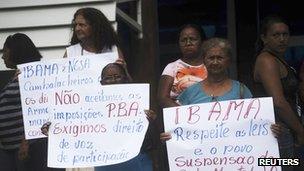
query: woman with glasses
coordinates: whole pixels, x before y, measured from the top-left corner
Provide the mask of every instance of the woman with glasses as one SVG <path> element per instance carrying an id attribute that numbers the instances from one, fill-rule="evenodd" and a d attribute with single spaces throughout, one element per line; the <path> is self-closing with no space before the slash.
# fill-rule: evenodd
<path id="1" fill-rule="evenodd" d="M 127 73 L 126 71 L 121 64 L 115 63 L 111 63 L 107 65 L 106 65 L 102 71 L 101 76 L 101 82 L 100 80 L 101 85 L 118 84 L 129 83 L 131 80 L 127 77 Z"/>
<path id="2" fill-rule="evenodd" d="M 276 121 L 282 124 L 285 129 L 283 129 L 284 134 L 278 138 L 280 153 L 282 158 L 289 158 L 294 157 L 294 148 L 295 142 L 302 144 L 304 144 L 304 130 L 302 125 L 301 125 L 297 116 L 297 105 L 296 105 L 298 82 L 294 69 L 289 66 L 284 59 L 284 56 L 288 46 L 289 36 L 289 28 L 285 21 L 276 16 L 268 16 L 263 21 L 260 30 L 260 34 L 257 43 L 257 52 L 253 75 L 255 83 L 254 88 L 254 94 L 256 97 L 265 96 L 269 96 L 273 97 Z M 291 170 L 293 169 L 284 167 L 283 170 Z"/>
<path id="3" fill-rule="evenodd" d="M 216 101 L 220 101 L 240 99 L 252 98 L 251 91 L 242 83 L 236 80 L 230 78 L 227 71 L 231 63 L 232 52 L 232 48 L 231 44 L 228 40 L 221 38 L 212 38 L 207 40 L 202 44 L 203 54 L 203 60 L 208 72 L 208 77 L 204 80 L 200 82 L 196 83 L 189 87 L 178 96 L 179 102 L 183 105 L 197 104 L 202 103 L 206 103 Z M 271 130 L 276 138 L 280 135 L 281 126 L 277 124 L 271 124 Z M 164 132 L 160 134 L 160 140 L 163 142 L 170 140 L 172 137 L 170 132 Z M 204 128 L 204 125 L 201 126 Z M 216 141 L 213 143 L 217 143 Z"/>
<path id="4" fill-rule="evenodd" d="M 74 14 L 72 22 L 72 31 L 73 29 L 72 37 L 70 42 L 71 46 L 67 47 L 65 52 L 64 57 L 77 57 L 87 55 L 92 55 L 101 53 L 114 52 L 118 51 L 118 58 L 117 62 L 121 64 L 127 69 L 127 65 L 125 61 L 122 53 L 119 47 L 118 37 L 115 31 L 110 22 L 104 14 L 98 9 L 89 7 L 84 7 L 86 8 L 81 8 L 77 10 Z M 81 168 L 83 169 L 69 169 L 75 171 L 92 171 L 91 167 L 87 169 Z M 131 78 L 128 73 L 129 78 Z"/>
<path id="5" fill-rule="evenodd" d="M 95 167 L 95 171 L 152 171 L 153 169 L 152 165 L 152 161 L 148 155 L 148 151 L 151 150 L 149 147 L 151 144 L 149 144 L 149 139 L 145 138 L 139 154 L 139 155 L 132 159 L 128 161 L 121 163 L 113 165 L 105 166 Z M 111 63 L 109 64 L 103 68 L 101 75 L 101 82 L 100 80 L 101 85 L 120 84 L 130 83 L 131 81 L 128 77 L 126 71 L 122 65 L 117 63 Z M 152 122 L 156 117 L 156 114 L 151 110 L 146 110 L 145 112 L 147 116 L 148 120 Z"/>
<path id="6" fill-rule="evenodd" d="M 177 106 L 179 104 L 176 100 L 177 96 L 185 89 L 191 85 L 197 82 L 201 81 L 207 77 L 207 72 L 205 66 L 203 65 L 202 54 L 201 48 L 202 42 L 205 38 L 205 35 L 200 26 L 192 24 L 189 24 L 182 26 L 179 33 L 178 42 L 181 53 L 180 59 L 168 64 L 165 68 L 161 76 L 158 91 L 158 96 L 159 102 L 162 108 L 167 107 Z"/>
<path id="7" fill-rule="evenodd" d="M 111 165 L 105 166 L 95 167 L 94 171 L 152 171 L 153 169 L 152 165 L 152 161 L 148 154 L 148 153 L 151 149 L 152 144 L 151 143 L 149 138 L 151 138 L 149 132 L 149 128 L 146 134 L 147 134 L 145 138 L 139 154 L 139 155 L 132 159 L 122 163 Z M 104 67 L 101 73 L 101 79 L 100 84 L 103 85 L 120 84 L 124 84 L 132 82 L 129 78 L 125 69 L 121 64 L 115 63 L 110 63 Z M 151 110 L 146 110 L 144 111 L 150 123 L 153 122 L 156 118 L 156 114 Z M 48 133 L 49 127 L 51 123 L 49 122 L 45 124 L 44 124 L 41 130 L 43 134 L 48 135 Z"/>

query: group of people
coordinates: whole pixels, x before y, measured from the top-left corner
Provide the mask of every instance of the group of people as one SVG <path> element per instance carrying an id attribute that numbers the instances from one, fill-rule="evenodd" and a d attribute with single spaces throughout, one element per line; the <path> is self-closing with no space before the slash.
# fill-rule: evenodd
<path id="1" fill-rule="evenodd" d="M 185 105 L 218 101 L 257 97 L 272 97 L 274 104 L 276 124 L 271 124 L 271 130 L 278 139 L 280 155 L 283 158 L 303 158 L 303 151 L 299 152 L 304 143 L 304 129 L 298 111 L 301 99 L 301 92 L 304 87 L 299 84 L 295 70 L 286 63 L 284 56 L 288 46 L 289 32 L 289 28 L 285 21 L 277 16 L 268 16 L 263 21 L 257 43 L 257 52 L 253 71 L 254 86 L 252 90 L 253 94 L 243 83 L 230 79 L 227 73 L 231 60 L 232 52 L 231 44 L 225 39 L 219 38 L 211 38 L 207 40 L 203 40 L 199 29 L 190 25 L 184 27 L 179 36 L 179 46 L 182 52 L 181 59 L 167 65 L 162 74 L 160 81 L 158 93 L 159 101 L 162 107 L 170 107 L 180 105 Z M 165 132 L 160 134 L 161 141 L 166 141 L 172 138 L 170 133 Z M 304 168 L 295 168 L 291 167 L 283 167 L 284 171 Z M 183 74 L 188 70 L 196 70 L 187 74 Z M 206 75 L 203 71 L 205 67 L 207 71 Z M 179 88 L 183 88 L 183 91 L 177 91 Z M 182 79 L 186 77 L 187 83 Z"/>
<path id="2" fill-rule="evenodd" d="M 4 44 L 2 58 L 7 68 L 15 70 L 15 75 L 4 88 L 0 91 L 0 171 L 40 171 L 63 170 L 47 167 L 47 139 L 25 140 L 21 103 L 18 79 L 20 73 L 17 69 L 17 65 L 20 64 L 39 61 L 42 57 L 31 39 L 26 35 L 22 33 L 16 33 L 16 34 L 8 36 Z M 111 24 L 104 14 L 100 10 L 93 8 L 80 8 L 75 13 L 72 22 L 72 26 L 73 34 L 70 42 L 71 46 L 67 47 L 63 57 L 72 57 L 117 51 L 118 55 L 118 60 L 114 63 L 107 65 L 102 72 L 101 77 L 101 85 L 110 84 L 127 83 L 133 81 L 128 72 L 122 53 L 120 49 L 117 35 Z M 137 157 L 121 165 L 116 165 L 96 168 L 96 170 L 129 170 L 152 170 L 152 163 L 145 153 L 147 149 L 142 147 L 141 154 Z M 152 112 L 147 111 L 148 119 L 155 118 Z M 70 169 L 73 170 L 94 170 L 94 168 L 86 168 L 84 169 Z"/>
<path id="3" fill-rule="evenodd" d="M 227 100 L 269 96 L 273 97 L 275 112 L 276 123 L 272 124 L 271 129 L 278 139 L 281 158 L 297 157 L 300 146 L 304 144 L 304 129 L 297 113 L 298 106 L 301 99 L 296 90 L 302 90 L 294 71 L 284 60 L 284 54 L 288 46 L 289 28 L 285 21 L 278 17 L 271 16 L 266 18 L 262 24 L 258 41 L 256 59 L 252 76 L 255 82 L 252 92 L 245 84 L 230 78 L 227 71 L 231 63 L 232 47 L 228 40 L 221 38 L 213 38 L 207 39 L 200 26 L 193 24 L 187 24 L 182 27 L 177 38 L 181 54 L 179 59 L 167 65 L 160 78 L 158 92 L 158 101 L 161 108 L 171 107 L 175 106 Z M 0 170 L 11 171 L 32 171 L 61 170 L 46 167 L 47 152 L 47 139 L 25 140 L 24 135 L 19 87 L 17 76 L 19 72 L 16 69 L 16 74 L 0 93 Z M 71 46 L 67 47 L 64 57 L 70 57 L 117 51 L 119 56 L 117 61 L 106 66 L 101 73 L 101 84 L 120 84 L 134 82 L 128 72 L 116 33 L 108 20 L 100 10 L 93 8 L 80 8 L 74 15 L 72 23 L 73 34 L 71 40 Z M 8 68 L 15 69 L 18 64 L 39 61 L 42 57 L 29 37 L 21 33 L 17 33 L 6 38 L 3 50 L 3 60 Z M 119 164 L 108 166 L 96 167 L 95 170 L 120 171 L 152 171 L 152 160 L 147 154 L 150 148 L 149 143 L 145 139 L 139 155 L 129 161 Z M 171 137 L 170 133 L 160 133 L 160 141 L 168 141 Z M 156 116 L 153 111 L 147 111 L 147 117 L 152 123 Z M 49 123 L 41 128 L 47 133 Z M 283 170 L 293 170 L 293 167 L 284 167 Z"/>

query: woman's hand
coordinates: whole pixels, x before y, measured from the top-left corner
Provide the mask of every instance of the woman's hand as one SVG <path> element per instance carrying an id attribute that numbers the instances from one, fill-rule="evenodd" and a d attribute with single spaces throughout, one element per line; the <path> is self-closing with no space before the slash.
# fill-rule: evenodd
<path id="1" fill-rule="evenodd" d="M 43 125 L 41 128 L 42 135 L 43 134 L 46 136 L 48 136 L 49 126 L 50 128 L 51 122 L 47 122 L 44 124 Z"/>
<path id="2" fill-rule="evenodd" d="M 129 73 L 128 69 L 127 68 L 127 64 L 125 60 L 121 58 L 119 58 L 114 62 L 117 63 L 121 65 L 122 65 L 127 75 L 127 77 L 129 81 L 129 82 L 133 82 L 133 79 Z"/>
<path id="3" fill-rule="evenodd" d="M 28 157 L 29 145 L 27 140 L 23 139 L 21 142 L 18 153 L 18 156 L 19 160 L 26 160 Z"/>
<path id="4" fill-rule="evenodd" d="M 127 65 L 124 59 L 119 58 L 114 62 L 119 64 L 122 65 L 126 70 L 127 66 Z"/>
<path id="5" fill-rule="evenodd" d="M 156 113 L 152 110 L 144 110 L 145 113 L 147 118 L 149 121 L 149 122 L 153 122 L 156 118 L 157 117 Z"/>
<path id="6" fill-rule="evenodd" d="M 287 129 L 285 128 L 284 128 L 279 124 L 273 123 L 275 124 L 271 124 L 270 128 L 274 136 L 277 138 L 282 135 L 283 131 L 283 129 Z"/>
<path id="7" fill-rule="evenodd" d="M 170 140 L 172 138 L 170 133 L 166 132 L 164 132 L 160 134 L 160 138 L 161 142 L 164 142 Z"/>

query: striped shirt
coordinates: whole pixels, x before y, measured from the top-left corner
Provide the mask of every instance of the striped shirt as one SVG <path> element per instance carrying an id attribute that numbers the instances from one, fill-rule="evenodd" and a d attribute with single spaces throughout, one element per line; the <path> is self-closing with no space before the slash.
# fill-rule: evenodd
<path id="1" fill-rule="evenodd" d="M 17 79 L 15 79 L 11 81 L 0 91 L 0 138 L 1 148 L 6 149 L 15 149 L 19 148 L 20 143 L 24 136 L 24 131 L 22 113 L 20 94 L 19 88 L 19 84 Z"/>

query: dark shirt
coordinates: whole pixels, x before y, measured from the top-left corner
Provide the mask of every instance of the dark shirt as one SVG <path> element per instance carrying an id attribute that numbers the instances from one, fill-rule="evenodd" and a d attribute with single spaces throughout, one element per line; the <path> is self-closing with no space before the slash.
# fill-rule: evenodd
<path id="1" fill-rule="evenodd" d="M 24 136 L 24 131 L 22 114 L 21 101 L 20 99 L 19 84 L 17 79 L 15 79 L 11 81 L 1 90 L 0 95 L 0 141 L 1 145 L 0 148 L 5 149 L 15 149 L 19 148 L 20 143 Z"/>
<path id="2" fill-rule="evenodd" d="M 293 68 L 292 68 L 287 64 L 279 58 L 277 58 L 286 68 L 288 73 L 287 73 L 286 77 L 280 78 L 283 89 L 284 96 L 292 108 L 295 114 L 297 111 L 297 107 L 296 102 L 297 96 L 298 84 L 298 80 L 296 76 L 296 74 Z M 269 96 L 266 92 L 261 82 L 255 82 L 254 85 L 253 90 L 254 97 L 264 97 Z M 280 121 L 283 121 L 277 116 L 276 115 L 276 119 Z M 277 110 L 275 107 L 275 111 Z"/>

